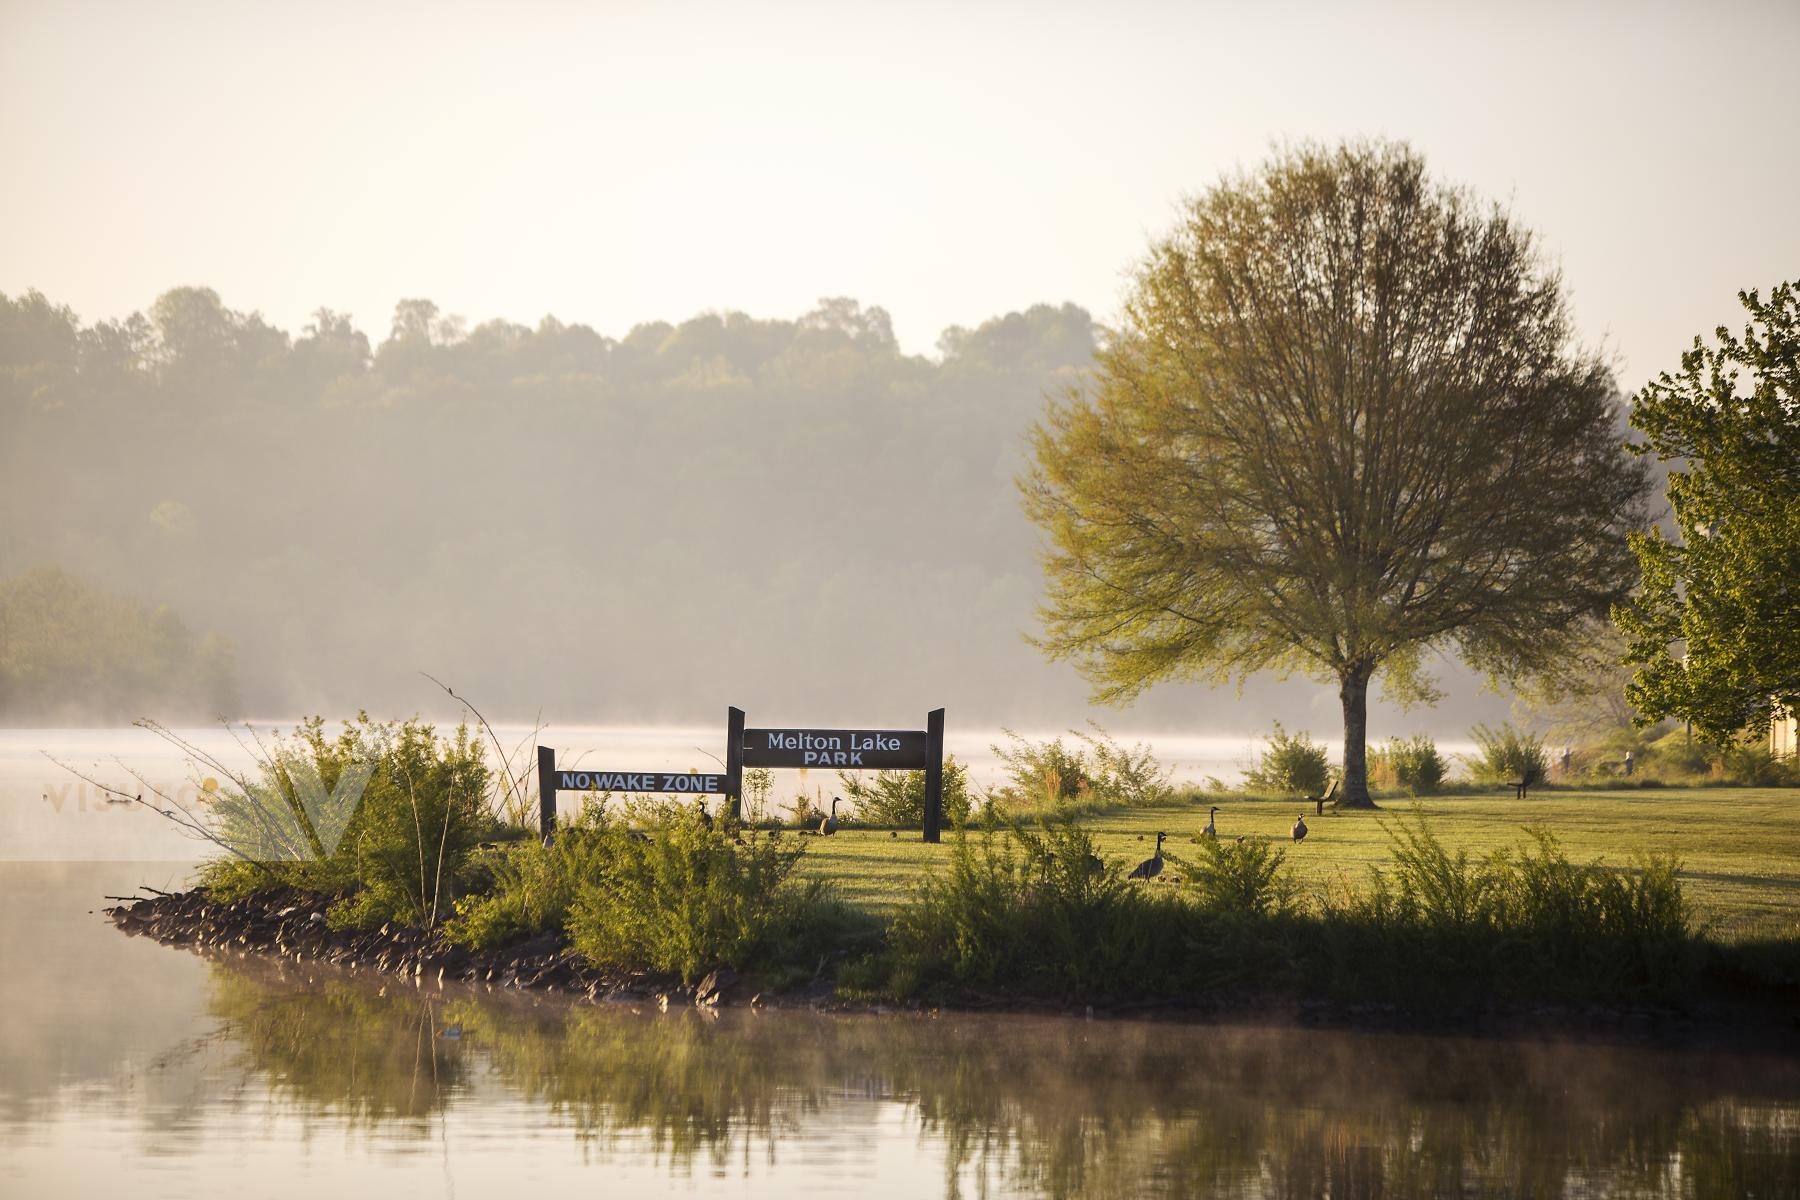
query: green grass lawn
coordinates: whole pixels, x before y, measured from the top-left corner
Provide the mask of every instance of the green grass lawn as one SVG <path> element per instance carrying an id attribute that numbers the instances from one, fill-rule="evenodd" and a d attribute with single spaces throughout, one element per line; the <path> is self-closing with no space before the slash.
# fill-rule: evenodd
<path id="1" fill-rule="evenodd" d="M 1554 833 L 1571 859 L 1628 866 L 1637 852 L 1672 851 L 1681 859 L 1683 883 L 1702 923 L 1721 939 L 1778 934 L 1800 937 L 1800 790 L 1737 788 L 1669 788 L 1622 791 L 1542 791 L 1519 803 L 1509 791 L 1431 797 L 1415 802 L 1447 849 L 1480 855 L 1521 842 L 1528 824 Z M 1412 814 L 1412 799 L 1384 799 L 1382 811 L 1334 813 L 1329 807 L 1322 819 L 1297 802 L 1233 798 L 1221 806 L 1217 821 L 1221 836 L 1277 839 L 1286 844 L 1295 816 L 1305 809 L 1310 832 L 1304 844 L 1290 848 L 1287 860 L 1304 887 L 1323 890 L 1342 876 L 1360 884 L 1370 867 L 1387 864 L 1389 840 L 1381 826 Z M 850 903 L 883 912 L 900 902 L 920 877 L 946 858 L 953 833 L 938 847 L 925 846 L 916 831 L 846 830 L 830 838 L 807 838 L 806 870 L 834 881 Z M 1171 835 L 1164 852 L 1182 856 L 1192 850 L 1191 840 L 1206 823 L 1209 801 L 1193 806 L 1116 812 L 1088 817 L 1083 823 L 1096 834 L 1100 854 L 1127 868 L 1150 855 L 1156 830 Z"/>

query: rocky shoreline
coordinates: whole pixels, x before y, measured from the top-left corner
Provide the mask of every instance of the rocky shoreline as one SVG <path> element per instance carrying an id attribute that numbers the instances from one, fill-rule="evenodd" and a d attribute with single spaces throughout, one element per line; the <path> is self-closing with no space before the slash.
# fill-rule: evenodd
<path id="1" fill-rule="evenodd" d="M 487 951 L 475 951 L 448 943 L 440 933 L 392 923 L 368 931 L 331 929 L 325 914 L 333 898 L 283 888 L 234 900 L 220 900 L 195 889 L 184 892 L 160 894 L 104 909 L 104 916 L 127 934 L 147 936 L 166 945 L 203 950 L 234 950 L 355 969 L 363 968 L 429 983 L 457 982 L 556 993 L 589 999 L 695 1003 L 703 1006 L 770 1002 L 727 968 L 714 972 L 696 985 L 683 984 L 678 977 L 650 972 L 611 974 L 593 968 L 551 934 Z"/>
<path id="2" fill-rule="evenodd" d="M 223 901 L 196 889 L 178 893 L 159 893 L 102 910 L 107 919 L 128 934 L 203 953 L 238 952 L 400 976 L 423 986 L 454 984 L 566 996 L 570 1001 L 711 1009 L 732 1005 L 869 1013 L 966 1011 L 1167 1019 L 1232 1024 L 1285 1024 L 1361 1030 L 1485 1037 L 1566 1038 L 1652 1045 L 1701 1045 L 1800 1056 L 1800 1015 L 1790 998 L 1711 996 L 1691 1008 L 1553 1004 L 1421 1014 L 1390 1003 L 1344 1003 L 1252 993 L 1215 994 L 1180 1004 L 1161 998 L 1076 1006 L 1019 995 L 965 992 L 942 1004 L 865 1002 L 840 998 L 826 978 L 785 993 L 765 990 L 726 967 L 691 985 L 672 974 L 647 971 L 605 972 L 587 963 L 554 934 L 477 952 L 445 942 L 440 933 L 394 924 L 367 931 L 330 929 L 325 915 L 333 898 L 284 889 Z"/>

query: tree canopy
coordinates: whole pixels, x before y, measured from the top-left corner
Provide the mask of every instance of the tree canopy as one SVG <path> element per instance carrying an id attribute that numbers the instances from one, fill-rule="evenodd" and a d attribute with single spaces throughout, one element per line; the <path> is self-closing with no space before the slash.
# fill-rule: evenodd
<path id="1" fill-rule="evenodd" d="M 1633 542 L 1643 575 L 1642 592 L 1616 615 L 1629 640 L 1628 659 L 1638 667 L 1627 693 L 1646 721 L 1669 717 L 1688 719 L 1709 738 L 1724 740 L 1748 730 L 1766 729 L 1772 715 L 1800 711 L 1800 283 L 1775 287 L 1765 302 L 1755 290 L 1739 295 L 1751 318 L 1740 338 L 1721 325 L 1711 346 L 1698 336 L 1674 373 L 1664 372 L 1634 396 L 1631 419 L 1654 453 L 1672 465 L 1667 489 L 1678 536 L 1648 530 Z"/>
<path id="2" fill-rule="evenodd" d="M 1023 483 L 1027 509 L 1045 536 L 1044 650 L 1079 663 L 1104 701 L 1124 702 L 1164 678 L 1241 679 L 1258 670 L 1297 671 L 1338 682 L 1345 723 L 1343 802 L 1366 804 L 1366 686 L 1379 671 L 1401 696 L 1430 697 L 1421 664 L 1447 650 L 1499 679 L 1555 670 L 1636 579 L 1627 536 L 1645 523 L 1646 468 L 1624 451 L 1615 387 L 1601 358 L 1576 346 L 1559 279 L 1512 216 L 1429 178 L 1422 158 L 1403 144 L 1359 142 L 1279 152 L 1256 174 L 1225 180 L 1188 204 L 1176 231 L 1154 244 L 1132 280 L 1122 331 L 1100 352 L 1094 381 L 1053 406 L 1034 438 L 1034 466 Z"/>

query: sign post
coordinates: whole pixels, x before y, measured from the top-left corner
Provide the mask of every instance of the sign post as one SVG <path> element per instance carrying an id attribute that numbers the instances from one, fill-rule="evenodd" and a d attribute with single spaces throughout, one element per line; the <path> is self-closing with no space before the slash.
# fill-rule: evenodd
<path id="1" fill-rule="evenodd" d="M 733 706 L 728 708 L 728 724 L 726 758 L 727 791 L 726 795 L 728 818 L 733 823 L 741 822 L 742 781 L 745 711 Z"/>
<path id="2" fill-rule="evenodd" d="M 541 745 L 537 749 L 540 820 L 540 837 L 546 845 L 550 843 L 554 834 L 556 822 L 556 807 L 555 752 L 553 748 Z"/>
<path id="3" fill-rule="evenodd" d="M 943 751 L 945 710 L 941 708 L 929 712 L 927 723 L 927 758 L 925 763 L 923 841 L 932 844 L 939 844 L 942 815 Z"/>

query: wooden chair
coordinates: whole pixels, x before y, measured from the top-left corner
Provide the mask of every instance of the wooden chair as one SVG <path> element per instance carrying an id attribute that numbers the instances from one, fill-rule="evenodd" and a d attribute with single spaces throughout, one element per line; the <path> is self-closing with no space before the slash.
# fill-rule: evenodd
<path id="1" fill-rule="evenodd" d="M 1316 815 L 1323 816 L 1323 806 L 1334 799 L 1338 789 L 1338 781 L 1333 779 L 1329 788 L 1323 795 L 1306 797 L 1306 801 L 1316 803 Z"/>

